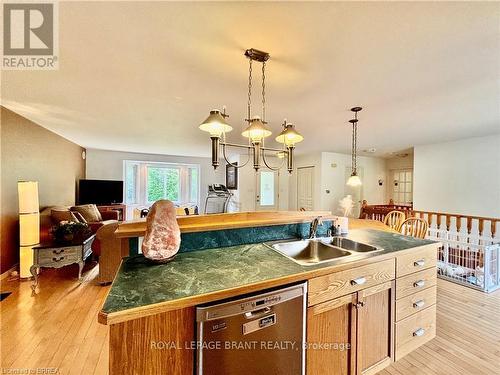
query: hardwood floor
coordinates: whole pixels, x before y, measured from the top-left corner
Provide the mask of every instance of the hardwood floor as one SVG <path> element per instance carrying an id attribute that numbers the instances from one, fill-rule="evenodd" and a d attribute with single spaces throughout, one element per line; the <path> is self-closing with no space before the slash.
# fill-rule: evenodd
<path id="1" fill-rule="evenodd" d="M 97 323 L 97 314 L 109 288 L 96 285 L 97 267 L 89 269 L 84 273 L 84 280 L 81 285 L 76 281 L 77 269 L 71 266 L 60 270 L 45 269 L 40 279 L 40 293 L 35 297 L 31 297 L 30 282 L 2 280 L 1 291 L 12 291 L 11 295 L 1 302 L 1 363 L 2 373 L 12 373 L 6 369 L 31 369 L 50 368 L 57 369 L 59 375 L 90 374 L 106 375 L 108 371 L 108 350 L 109 328 Z M 500 374 L 500 290 L 489 295 L 442 280 L 438 280 L 437 337 L 430 342 L 378 374 L 383 375 L 453 375 L 457 374 L 484 375 Z"/>
<path id="2" fill-rule="evenodd" d="M 108 374 L 108 350 L 109 328 L 97 323 L 97 314 L 109 288 L 98 286 L 94 280 L 97 276 L 98 267 L 88 270 L 89 265 L 85 266 L 82 285 L 77 280 L 77 265 L 72 265 L 59 270 L 51 269 L 43 270 L 40 279 L 40 292 L 36 297 L 31 296 L 30 281 L 21 282 L 4 280 L 1 286 L 1 291 L 12 291 L 12 294 L 0 303 L 1 313 L 1 367 L 5 374 L 5 369 L 31 369 L 54 368 L 59 370 L 55 374 L 65 375 Z"/>

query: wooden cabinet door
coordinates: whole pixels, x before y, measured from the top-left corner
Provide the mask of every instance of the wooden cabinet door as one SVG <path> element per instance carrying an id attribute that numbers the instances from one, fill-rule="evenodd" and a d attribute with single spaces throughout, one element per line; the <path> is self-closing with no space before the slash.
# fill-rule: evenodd
<path id="1" fill-rule="evenodd" d="M 394 281 L 390 281 L 358 292 L 357 301 L 357 328 L 356 332 L 357 340 L 356 374 L 361 375 L 374 374 L 391 363 L 393 356 L 393 339 L 395 302 L 394 293 Z"/>
<path id="2" fill-rule="evenodd" d="M 356 308 L 355 308 L 357 292 L 349 295 L 330 300 L 308 308 L 307 311 L 307 326 L 306 373 L 309 375 L 355 375 L 356 341 Z"/>

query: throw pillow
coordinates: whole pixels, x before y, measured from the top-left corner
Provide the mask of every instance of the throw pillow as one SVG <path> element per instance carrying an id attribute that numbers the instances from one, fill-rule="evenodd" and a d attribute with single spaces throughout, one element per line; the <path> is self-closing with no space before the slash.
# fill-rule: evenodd
<path id="1" fill-rule="evenodd" d="M 51 212 L 51 218 L 54 222 L 59 223 L 62 221 L 74 222 L 78 222 L 79 221 L 75 215 L 68 209 L 52 209 Z"/>
<path id="2" fill-rule="evenodd" d="M 100 213 L 95 204 L 87 204 L 85 205 L 81 205 L 72 207 L 71 210 L 74 211 L 79 212 L 83 217 L 87 223 L 98 222 L 102 221 L 102 217 Z"/>
<path id="3" fill-rule="evenodd" d="M 72 213 L 80 223 L 87 223 L 87 222 L 80 212 L 75 211 L 71 211 Z"/>

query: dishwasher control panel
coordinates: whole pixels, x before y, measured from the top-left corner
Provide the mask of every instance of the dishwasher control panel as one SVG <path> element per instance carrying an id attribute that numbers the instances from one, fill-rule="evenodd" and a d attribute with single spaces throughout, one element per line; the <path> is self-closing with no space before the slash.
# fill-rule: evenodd
<path id="1" fill-rule="evenodd" d="M 249 309 L 253 309 L 263 307 L 265 307 L 271 304 L 275 304 L 280 302 L 281 300 L 281 296 L 279 295 L 274 295 L 262 299 L 258 299 L 243 303 L 240 304 L 240 308 L 242 312 L 244 311 L 248 311 Z"/>
<path id="2" fill-rule="evenodd" d="M 283 290 L 270 292 L 256 296 L 250 297 L 237 301 L 228 302 L 213 306 L 207 307 L 197 307 L 197 320 L 200 321 L 214 320 L 238 314 L 250 312 L 254 310 L 273 306 L 297 297 L 306 293 L 300 288 L 294 287 Z"/>

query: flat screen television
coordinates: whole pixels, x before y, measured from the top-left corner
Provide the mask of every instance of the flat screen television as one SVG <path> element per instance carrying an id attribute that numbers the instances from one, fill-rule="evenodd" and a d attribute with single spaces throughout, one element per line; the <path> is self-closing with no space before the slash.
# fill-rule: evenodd
<path id="1" fill-rule="evenodd" d="M 123 202 L 123 181 L 109 180 L 80 179 L 79 181 L 78 204 L 90 204 L 103 205 L 118 204 Z"/>

